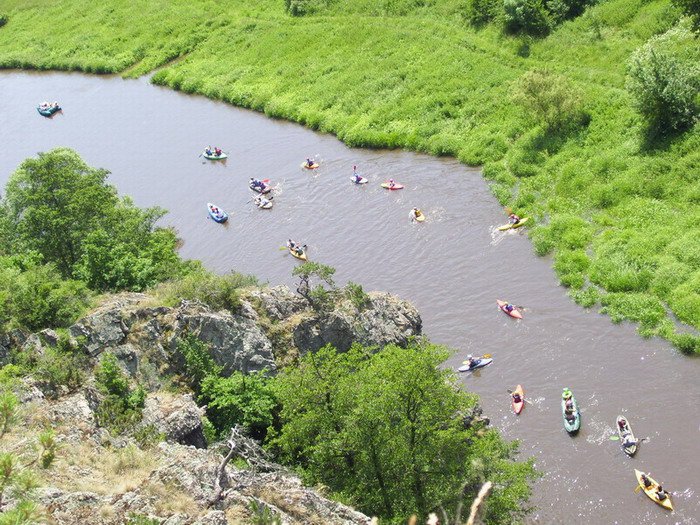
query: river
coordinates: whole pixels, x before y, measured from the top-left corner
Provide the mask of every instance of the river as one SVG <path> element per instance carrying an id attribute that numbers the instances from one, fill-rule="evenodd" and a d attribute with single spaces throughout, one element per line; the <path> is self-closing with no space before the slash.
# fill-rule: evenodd
<path id="1" fill-rule="evenodd" d="M 496 232 L 507 218 L 478 172 L 455 161 L 406 152 L 350 149 L 333 137 L 224 104 L 150 85 L 148 81 L 58 73 L 2 72 L 0 78 L 0 188 L 23 159 L 58 146 L 74 148 L 90 165 L 111 170 L 110 181 L 140 206 L 162 206 L 170 211 L 162 222 L 176 228 L 183 241 L 182 256 L 199 259 L 218 273 L 233 270 L 253 274 L 272 283 L 293 283 L 290 273 L 296 262 L 280 248 L 289 237 L 309 245 L 309 258 L 337 268 L 336 280 L 360 282 L 366 290 L 386 290 L 412 301 L 422 313 L 426 335 L 457 350 L 447 366 L 458 366 L 468 353 L 494 355 L 493 365 L 461 379 L 466 388 L 480 394 L 486 413 L 507 438 L 521 440 L 521 458 L 534 457 L 543 477 L 534 487 L 534 510 L 527 523 L 636 524 L 700 524 L 700 499 L 696 493 L 700 479 L 700 392 L 700 360 L 683 357 L 662 340 L 641 340 L 631 325 L 613 325 L 607 317 L 576 306 L 557 283 L 549 258 L 536 258 L 523 231 Z M 635 491 L 634 467 L 649 472 L 675 494 L 672 515 Z M 565 385 L 573 389 L 582 411 L 582 430 L 572 438 L 561 428 L 560 393 Z M 618 442 L 611 441 L 617 414 L 628 415 L 637 437 L 648 437 L 633 460 L 623 455 Z M 273 210 L 255 209 L 246 182 L 251 177 L 270 178 L 275 189 Z M 519 418 L 512 414 L 507 390 L 521 382 L 530 401 Z M 515 321 L 496 309 L 495 298 L 505 298 L 525 308 L 523 321 Z M 230 221 L 222 227 L 207 218 L 205 202 L 212 201 L 231 213 Z M 34 107 L 44 99 L 59 101 L 65 110 L 50 120 L 39 116 Z M 207 144 L 221 146 L 230 156 L 226 163 L 204 161 L 198 155 Z M 426 211 L 426 223 L 411 223 L 407 216 L 414 205 Z M 316 157 L 323 166 L 314 172 L 299 169 L 306 156 Z M 392 192 L 380 188 L 378 183 L 392 177 L 407 188 Z M 350 182 L 353 164 L 371 183 L 359 187 Z"/>

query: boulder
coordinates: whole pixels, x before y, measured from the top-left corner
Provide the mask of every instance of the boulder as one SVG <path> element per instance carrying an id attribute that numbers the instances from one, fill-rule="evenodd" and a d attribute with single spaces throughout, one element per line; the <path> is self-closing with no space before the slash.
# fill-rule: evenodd
<path id="1" fill-rule="evenodd" d="M 203 433 L 202 420 L 205 410 L 197 406 L 191 395 L 182 395 L 175 397 L 166 393 L 160 393 L 155 395 L 150 395 L 146 398 L 142 420 L 138 427 L 142 428 L 152 425 L 159 432 L 164 434 L 167 440 L 185 445 L 189 445 L 199 448 L 205 448 L 207 444 Z"/>

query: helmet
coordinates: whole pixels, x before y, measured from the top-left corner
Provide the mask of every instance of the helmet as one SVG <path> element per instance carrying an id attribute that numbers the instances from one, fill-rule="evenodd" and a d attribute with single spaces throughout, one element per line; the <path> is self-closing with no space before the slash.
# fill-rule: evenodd
<path id="1" fill-rule="evenodd" d="M 473 357 L 472 354 L 470 354 L 466 357 L 468 358 L 472 358 Z"/>

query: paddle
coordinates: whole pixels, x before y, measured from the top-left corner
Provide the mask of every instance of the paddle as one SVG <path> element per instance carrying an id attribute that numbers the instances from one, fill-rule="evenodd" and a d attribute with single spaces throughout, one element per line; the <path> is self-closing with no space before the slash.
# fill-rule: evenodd
<path id="1" fill-rule="evenodd" d="M 522 400 L 527 403 L 533 405 L 533 403 L 526 398 L 522 397 L 521 398 Z M 509 394 L 513 394 L 513 390 L 509 389 L 507 389 L 507 391 Z"/>

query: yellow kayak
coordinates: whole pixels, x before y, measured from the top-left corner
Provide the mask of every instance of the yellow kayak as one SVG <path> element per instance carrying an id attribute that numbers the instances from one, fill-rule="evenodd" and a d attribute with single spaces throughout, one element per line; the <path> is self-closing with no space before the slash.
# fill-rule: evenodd
<path id="1" fill-rule="evenodd" d="M 297 252 L 289 248 L 288 249 L 290 254 L 294 257 L 298 259 L 303 261 L 307 261 L 307 256 L 305 252 L 305 251 L 300 255 L 296 253 Z"/>
<path id="2" fill-rule="evenodd" d="M 425 220 L 425 215 L 423 214 L 420 215 L 415 217 L 415 220 L 418 222 L 424 222 Z"/>
<path id="3" fill-rule="evenodd" d="M 504 231 L 521 227 L 523 224 L 527 222 L 529 218 L 525 217 L 515 224 L 508 224 L 498 227 L 499 232 L 500 231 Z"/>
<path id="4" fill-rule="evenodd" d="M 661 501 L 657 498 L 656 493 L 657 488 L 659 484 L 649 476 L 646 477 L 653 483 L 648 489 L 644 487 L 644 484 L 641 477 L 644 473 L 636 469 L 635 470 L 635 474 L 639 485 L 648 497 L 656 503 L 661 506 L 669 510 L 673 510 L 673 506 L 670 497 L 670 495 L 665 499 Z"/>

